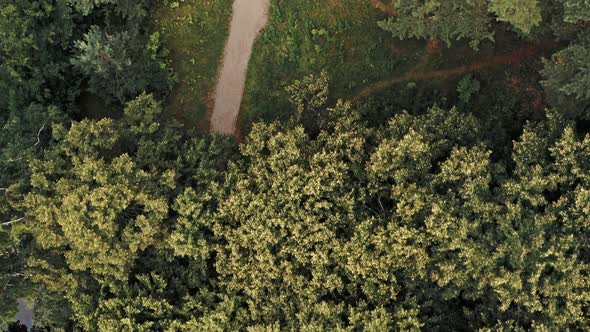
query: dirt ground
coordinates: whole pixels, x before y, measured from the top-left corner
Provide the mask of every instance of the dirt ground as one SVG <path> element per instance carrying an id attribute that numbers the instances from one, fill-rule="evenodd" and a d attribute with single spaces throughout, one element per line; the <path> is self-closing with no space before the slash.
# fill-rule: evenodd
<path id="1" fill-rule="evenodd" d="M 270 4 L 270 0 L 234 0 L 233 11 L 228 40 L 225 48 L 223 62 L 214 95 L 214 105 L 210 120 L 210 131 L 212 132 L 235 135 L 238 116 L 244 91 L 248 64 L 256 38 L 267 22 Z"/>

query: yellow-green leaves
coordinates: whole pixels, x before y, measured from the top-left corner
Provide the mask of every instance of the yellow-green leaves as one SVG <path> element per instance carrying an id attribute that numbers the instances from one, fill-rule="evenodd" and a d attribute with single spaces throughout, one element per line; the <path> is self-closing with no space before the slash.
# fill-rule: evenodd
<path id="1" fill-rule="evenodd" d="M 161 106 L 149 95 L 143 93 L 135 99 L 127 104 L 124 111 L 125 117 L 124 119 L 129 123 L 129 132 L 134 135 L 147 134 L 154 134 L 158 129 L 160 124 L 156 121 L 160 116 L 162 110 Z"/>
<path id="2" fill-rule="evenodd" d="M 511 24 L 525 33 L 529 33 L 533 27 L 537 26 L 542 22 L 541 7 L 538 0 L 490 0 L 489 6 L 489 10 L 497 15 L 497 20 L 507 22 Z"/>
<path id="3" fill-rule="evenodd" d="M 56 146 L 41 159 L 31 162 L 32 189 L 24 202 L 30 222 L 24 223 L 25 231 L 31 233 L 37 247 L 43 253 L 29 261 L 36 274 L 35 280 L 54 292 L 63 294 L 74 312 L 73 320 L 85 330 L 110 330 L 149 331 L 173 325 L 173 316 L 198 319 L 209 308 L 214 295 L 210 294 L 212 286 L 208 279 L 210 259 L 213 248 L 211 234 L 213 215 L 219 187 L 220 174 L 215 168 L 224 152 L 225 139 L 203 140 L 183 135 L 183 131 L 169 122 L 160 123 L 161 106 L 149 95 L 143 94 L 125 108 L 125 117 L 117 121 L 108 119 L 73 122 L 69 128 L 55 126 Z M 182 309 L 185 304 L 193 309 Z"/>
<path id="4" fill-rule="evenodd" d="M 86 140 L 75 139 L 78 131 L 72 131 L 73 138 L 68 140 L 67 153 L 72 154 L 71 169 L 51 185 L 44 186 L 48 189 L 50 203 L 42 197 L 47 194 L 30 194 L 27 200 L 32 216 L 38 209 L 45 210 L 51 207 L 53 213 L 38 221 L 55 230 L 56 235 L 62 241 L 53 242 L 42 236 L 39 241 L 46 249 L 68 247 L 65 253 L 69 266 L 75 270 L 89 270 L 98 275 L 120 279 L 126 278 L 131 261 L 138 252 L 151 245 L 157 244 L 158 238 L 162 236 L 162 224 L 168 214 L 167 197 L 159 197 L 157 190 L 159 175 L 147 173 L 136 166 L 129 155 L 124 154 L 109 161 L 102 159 L 95 159 L 97 151 L 86 145 Z M 48 173 L 44 177 L 55 177 L 56 174 Z M 89 155 L 79 159 L 79 154 Z"/>

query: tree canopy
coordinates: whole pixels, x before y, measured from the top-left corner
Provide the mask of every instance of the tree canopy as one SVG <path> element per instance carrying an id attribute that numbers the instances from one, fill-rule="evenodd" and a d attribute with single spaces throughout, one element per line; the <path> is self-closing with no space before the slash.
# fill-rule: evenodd
<path id="1" fill-rule="evenodd" d="M 180 96 L 169 94 L 176 84 L 191 84 L 176 78 L 174 63 L 153 28 L 152 0 L 0 0 L 0 155 L 0 326 L 20 330 L 13 322 L 19 299 L 32 304 L 37 330 L 68 331 L 590 331 L 590 81 L 588 23 L 590 19 L 590 0 L 548 0 L 382 1 L 371 21 L 396 37 L 430 40 L 424 51 L 402 52 L 389 44 L 392 61 L 378 77 L 395 76 L 367 87 L 354 82 L 335 92 L 330 70 L 320 70 L 280 86 L 292 105 L 276 111 L 281 120 L 248 122 L 235 137 L 206 133 L 178 121 L 167 106 Z M 360 50 L 346 38 L 351 21 L 330 17 L 333 27 L 321 28 L 309 22 L 300 22 L 316 54 L 329 44 L 329 57 L 347 47 L 374 60 L 374 49 Z M 444 52 L 477 57 L 480 51 L 453 46 L 462 42 L 488 49 L 489 56 L 448 69 L 437 68 Z M 283 63 L 287 69 L 306 73 L 314 59 L 300 65 L 287 56 Z M 165 2 L 166 13 L 184 18 L 178 2 Z M 501 39 L 523 48 L 504 56 Z M 374 47 L 384 47 L 385 33 L 374 26 L 380 36 Z M 279 32 L 271 30 L 260 38 L 273 42 Z M 274 17 L 294 19 L 277 7 Z M 495 67 L 478 64 L 495 62 L 511 66 Z M 536 54 L 539 58 L 518 57 L 519 53 Z M 438 49 L 437 39 L 445 43 L 448 50 Z M 285 47 L 284 54 L 299 52 Z M 416 64 L 403 60 L 415 56 Z"/>
<path id="2" fill-rule="evenodd" d="M 536 28 L 541 27 L 544 18 L 557 9 L 562 13 L 561 19 L 570 23 L 576 23 L 581 20 L 587 20 L 587 13 L 590 7 L 589 2 L 569 1 L 539 0 L 471 0 L 467 1 L 455 0 L 446 1 L 430 0 L 423 1 L 403 0 L 392 0 L 391 5 L 395 8 L 396 15 L 378 23 L 385 30 L 400 38 L 436 38 L 442 40 L 448 45 L 456 41 L 463 40 L 469 43 L 472 47 L 477 48 L 480 43 L 486 40 L 494 40 L 494 25 L 498 22 L 506 22 L 514 29 L 524 34 L 529 34 Z"/>

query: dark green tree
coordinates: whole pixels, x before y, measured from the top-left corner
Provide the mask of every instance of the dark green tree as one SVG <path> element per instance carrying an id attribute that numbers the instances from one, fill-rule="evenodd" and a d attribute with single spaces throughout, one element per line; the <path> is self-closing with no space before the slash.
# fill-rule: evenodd
<path id="1" fill-rule="evenodd" d="M 125 18 L 132 19 L 143 19 L 147 14 L 147 6 L 152 2 L 149 0 L 67 0 L 68 4 L 69 4 L 83 15 L 86 16 L 100 9 L 105 9 L 108 11 L 112 10 L 112 11 Z"/>
<path id="2" fill-rule="evenodd" d="M 584 43 L 575 43 L 560 51 L 553 55 L 551 59 L 545 61 L 545 66 L 541 73 L 545 79 L 542 83 L 545 87 L 552 104 L 572 117 L 579 117 L 588 118 L 590 115 L 590 67 L 586 60 L 590 54 L 590 48 Z"/>
<path id="3" fill-rule="evenodd" d="M 488 12 L 487 1 L 483 0 L 467 1 L 438 1 L 430 0 L 419 2 L 411 0 L 396 0 L 391 3 L 398 10 L 399 14 L 379 23 L 380 27 L 398 37 L 403 39 L 408 38 L 419 38 L 424 39 L 437 38 L 449 45 L 454 41 L 460 39 L 467 40 L 474 48 L 483 40 L 493 40 L 493 35 L 491 28 L 491 17 Z"/>
<path id="4" fill-rule="evenodd" d="M 554 7 L 564 8 L 569 13 L 582 5 L 571 2 L 562 3 L 551 0 L 471 0 L 467 1 L 457 0 L 442 1 L 432 0 L 421 1 L 405 0 L 394 0 L 390 3 L 396 10 L 396 15 L 378 23 L 384 30 L 389 31 L 395 36 L 403 39 L 408 38 L 418 38 L 422 39 L 437 38 L 449 45 L 458 40 L 463 40 L 469 43 L 473 48 L 477 48 L 481 41 L 494 39 L 493 26 L 499 22 L 506 22 L 515 30 L 524 34 L 530 34 L 534 28 L 542 26 L 544 13 Z M 577 19 L 572 16 L 572 20 Z"/>
<path id="5" fill-rule="evenodd" d="M 117 32 L 113 34 L 108 33 L 95 26 L 85 34 L 84 39 L 76 42 L 78 54 L 71 62 L 89 78 L 89 88 L 92 93 L 99 96 L 109 103 L 115 101 L 121 104 L 142 92 L 154 92 L 161 97 L 166 95 L 171 88 L 172 78 L 170 72 L 153 59 L 146 45 L 141 43 L 146 39 L 138 35 L 138 32 L 130 31 Z"/>
<path id="6" fill-rule="evenodd" d="M 0 278 L 2 285 L 0 289 L 2 325 L 15 316 L 17 298 L 29 296 L 36 291 L 30 282 L 30 274 L 26 270 L 26 258 L 29 252 L 28 240 L 20 237 L 12 232 L 13 228 L 24 220 L 24 212 L 18 206 L 29 187 L 29 173 L 27 169 L 28 162 L 48 146 L 50 129 L 52 123 L 63 119 L 62 107 L 68 105 L 71 101 L 70 94 L 76 90 L 76 80 L 71 78 L 67 73 L 66 49 L 73 32 L 72 18 L 68 7 L 63 2 L 18 0 L 16 1 L 0 1 L 0 91 L 0 184 L 0 264 L 2 268 Z M 63 81 L 69 81 L 73 83 L 71 87 L 64 86 Z"/>

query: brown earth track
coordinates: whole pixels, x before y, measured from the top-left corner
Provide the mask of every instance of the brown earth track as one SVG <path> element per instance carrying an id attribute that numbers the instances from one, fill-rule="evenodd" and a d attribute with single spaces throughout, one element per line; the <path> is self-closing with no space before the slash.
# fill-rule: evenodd
<path id="1" fill-rule="evenodd" d="M 418 72 L 412 71 L 404 75 L 390 78 L 373 83 L 366 87 L 352 99 L 356 101 L 367 97 L 372 94 L 380 91 L 392 85 L 407 81 L 418 81 L 439 78 L 444 78 L 463 75 L 470 73 L 479 71 L 505 64 L 515 64 L 529 58 L 533 57 L 542 53 L 550 47 L 544 44 L 533 44 L 519 48 L 508 54 L 487 57 L 473 63 L 448 69 L 444 69 L 425 72 Z"/>
<path id="2" fill-rule="evenodd" d="M 385 13 L 393 16 L 397 16 L 400 12 L 394 7 L 393 6 L 384 4 L 381 0 L 369 0 L 374 7 Z"/>

